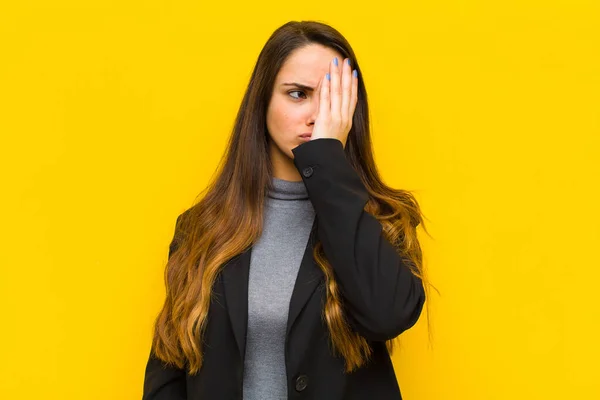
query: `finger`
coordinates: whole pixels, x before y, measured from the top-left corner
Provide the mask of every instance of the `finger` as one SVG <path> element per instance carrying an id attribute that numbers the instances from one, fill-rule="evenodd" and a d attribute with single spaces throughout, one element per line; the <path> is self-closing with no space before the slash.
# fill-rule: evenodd
<path id="1" fill-rule="evenodd" d="M 351 66 L 349 64 L 349 59 L 343 59 L 342 74 L 341 84 L 342 88 L 342 96 L 340 112 L 342 126 L 343 125 L 346 129 L 350 122 L 349 118 L 352 84 Z"/>
<path id="2" fill-rule="evenodd" d="M 351 90 L 350 109 L 349 113 L 350 117 L 350 122 L 351 124 L 353 120 L 353 116 L 356 108 L 357 103 L 358 85 L 358 76 L 354 75 L 358 75 L 358 71 L 355 69 L 352 74 L 352 81 Z"/>
<path id="3" fill-rule="evenodd" d="M 330 67 L 331 74 L 330 72 L 331 79 L 330 84 L 331 88 L 330 90 L 331 112 L 331 119 L 338 121 L 341 119 L 340 105 L 341 107 L 341 99 L 340 70 L 339 66 L 336 66 L 332 60 Z"/>
<path id="4" fill-rule="evenodd" d="M 319 109 L 319 118 L 323 118 L 330 119 L 330 80 L 323 76 L 322 80 L 322 84 L 320 92 Z"/>

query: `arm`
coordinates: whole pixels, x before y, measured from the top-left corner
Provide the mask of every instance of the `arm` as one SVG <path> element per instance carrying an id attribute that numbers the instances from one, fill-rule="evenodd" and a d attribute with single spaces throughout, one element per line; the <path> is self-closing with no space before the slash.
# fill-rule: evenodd
<path id="1" fill-rule="evenodd" d="M 185 374 L 183 370 L 166 364 L 160 360 L 151 352 L 146 366 L 143 390 L 142 400 L 186 400 L 187 398 Z"/>
<path id="2" fill-rule="evenodd" d="M 425 294 L 421 280 L 413 274 L 392 245 L 383 235 L 381 223 L 372 215 L 363 210 L 368 200 L 368 193 L 358 175 L 346 157 L 341 141 L 333 138 L 321 138 L 306 142 L 292 149 L 295 164 L 301 175 L 318 218 L 318 234 L 327 257 L 333 268 L 345 302 L 347 320 L 358 333 L 370 340 L 382 341 L 392 339 L 411 327 L 417 322 L 425 301 Z"/>
<path id="3" fill-rule="evenodd" d="M 187 400 L 186 378 L 184 370 L 166 364 L 155 356 L 154 352 L 151 350 L 146 366 L 144 379 L 142 400 Z M 176 220 L 175 234 L 169 246 L 169 250 L 168 259 L 177 250 L 178 243 L 176 239 L 181 215 Z"/>

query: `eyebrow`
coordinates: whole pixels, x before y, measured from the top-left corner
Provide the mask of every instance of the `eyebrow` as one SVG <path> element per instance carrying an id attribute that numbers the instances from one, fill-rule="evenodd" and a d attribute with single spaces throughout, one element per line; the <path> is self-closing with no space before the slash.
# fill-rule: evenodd
<path id="1" fill-rule="evenodd" d="M 288 83 L 284 83 L 280 86 L 295 86 L 301 89 L 308 91 L 314 91 L 314 88 L 313 88 L 309 86 L 294 82 L 290 82 Z"/>

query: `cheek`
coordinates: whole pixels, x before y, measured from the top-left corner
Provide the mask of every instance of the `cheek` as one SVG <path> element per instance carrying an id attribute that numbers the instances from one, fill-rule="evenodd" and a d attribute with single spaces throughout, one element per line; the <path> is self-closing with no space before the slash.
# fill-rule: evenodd
<path id="1" fill-rule="evenodd" d="M 270 125 L 273 130 L 271 133 L 279 136 L 286 136 L 294 134 L 299 121 L 301 120 L 301 112 L 300 107 L 294 107 L 293 105 L 280 102 L 273 105 L 270 115 Z"/>

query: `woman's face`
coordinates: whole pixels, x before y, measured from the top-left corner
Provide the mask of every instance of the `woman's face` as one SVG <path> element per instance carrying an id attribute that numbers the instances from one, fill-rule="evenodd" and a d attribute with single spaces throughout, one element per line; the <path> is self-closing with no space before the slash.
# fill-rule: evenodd
<path id="1" fill-rule="evenodd" d="M 334 57 L 338 57 L 339 66 L 344 59 L 339 52 L 318 44 L 311 44 L 293 52 L 281 68 L 275 80 L 272 96 L 268 107 L 266 116 L 269 139 L 269 150 L 273 167 L 274 176 L 281 179 L 296 181 L 302 180 L 300 175 L 293 163 L 293 157 L 292 149 L 308 140 L 301 138 L 301 134 L 312 133 L 314 123 L 318 113 L 319 95 L 317 88 L 319 82 L 329 71 L 330 63 Z M 300 87 L 294 84 L 299 84 L 307 87 Z"/>

